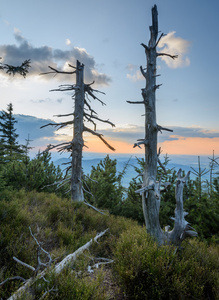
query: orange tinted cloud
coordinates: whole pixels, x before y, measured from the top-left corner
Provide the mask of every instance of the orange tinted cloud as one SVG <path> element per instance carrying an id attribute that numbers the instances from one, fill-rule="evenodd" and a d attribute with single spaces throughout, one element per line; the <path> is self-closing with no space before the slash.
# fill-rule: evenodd
<path id="1" fill-rule="evenodd" d="M 162 149 L 164 153 L 172 154 L 187 155 L 211 155 L 213 149 L 215 153 L 215 154 L 219 156 L 219 137 L 217 138 L 205 138 L 193 137 L 189 137 L 187 138 L 180 138 L 177 140 L 168 141 L 168 140 L 161 143 L 159 145 Z"/>
<path id="2" fill-rule="evenodd" d="M 163 153 L 171 154 L 186 155 L 211 155 L 214 149 L 215 155 L 219 155 L 219 138 L 201 138 L 192 137 L 185 138 L 181 137 L 177 140 L 172 140 L 168 141 L 168 140 L 158 144 L 158 147 L 161 147 Z M 141 149 L 137 147 L 133 149 L 133 144 L 126 142 L 122 142 L 114 140 L 110 140 L 106 138 L 110 145 L 116 149 L 115 153 L 126 153 L 135 154 L 144 153 L 144 147 Z M 91 137 L 86 137 L 87 143 L 84 143 L 90 148 L 84 148 L 84 151 L 95 152 L 109 153 L 112 151 L 97 138 Z"/>
<path id="3" fill-rule="evenodd" d="M 89 148 L 84 147 L 84 151 L 94 152 L 107 153 L 113 152 L 115 151 L 110 150 L 103 142 L 96 137 L 89 137 L 89 140 L 87 136 L 87 138 L 85 138 L 85 145 Z M 139 149 L 133 149 L 133 144 L 127 143 L 128 142 L 123 142 L 112 140 L 110 140 L 106 138 L 107 142 L 113 147 L 116 149 L 115 152 L 115 153 L 143 153 L 143 148 L 142 150 L 138 148 Z M 86 142 L 87 140 L 87 144 Z"/>

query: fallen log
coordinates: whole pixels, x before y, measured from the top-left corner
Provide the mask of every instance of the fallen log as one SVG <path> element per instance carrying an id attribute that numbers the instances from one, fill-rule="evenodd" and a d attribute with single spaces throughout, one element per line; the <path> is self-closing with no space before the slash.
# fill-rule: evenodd
<path id="1" fill-rule="evenodd" d="M 73 253 L 68 255 L 60 262 L 54 267 L 54 272 L 55 274 L 59 274 L 64 268 L 77 259 L 78 256 L 91 246 L 93 242 L 97 242 L 97 240 L 105 234 L 109 229 L 109 228 L 104 231 L 98 234 L 92 239 L 84 245 L 82 246 Z M 15 300 L 22 296 L 34 282 L 36 282 L 38 279 L 43 278 L 48 270 L 48 267 L 41 272 L 36 275 L 38 276 L 32 277 L 26 281 L 24 285 L 19 288 L 12 296 L 7 299 L 9 300 Z"/>

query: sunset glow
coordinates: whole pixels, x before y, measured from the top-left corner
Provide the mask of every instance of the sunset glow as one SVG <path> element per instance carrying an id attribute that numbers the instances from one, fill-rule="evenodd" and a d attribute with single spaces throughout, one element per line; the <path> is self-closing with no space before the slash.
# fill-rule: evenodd
<path id="1" fill-rule="evenodd" d="M 210 155 L 214 149 L 215 155 L 219 155 L 219 138 L 182 138 L 182 139 L 170 141 L 164 141 L 163 143 L 159 143 L 157 147 L 161 147 L 163 153 L 171 154 L 184 155 Z M 115 153 L 119 153 L 142 154 L 144 153 L 144 148 L 141 149 L 137 147 L 133 149 L 133 144 L 123 142 L 113 141 L 107 141 L 116 149 Z M 109 153 L 113 152 L 108 148 L 100 140 L 93 138 L 88 140 L 86 144 L 89 148 L 84 148 L 84 151 L 94 152 Z"/>
<path id="2" fill-rule="evenodd" d="M 89 137 L 91 138 L 86 138 L 87 142 L 87 144 L 85 141 L 85 145 L 89 148 L 84 147 L 84 151 L 104 153 L 131 153 L 143 153 L 143 149 L 137 148 L 134 149 L 132 144 L 126 143 L 128 142 L 123 142 L 112 140 L 107 140 L 109 144 L 115 148 L 115 151 L 110 150 L 102 141 L 95 137 Z"/>
<path id="3" fill-rule="evenodd" d="M 213 152 L 211 151 L 214 150 L 215 154 L 219 156 L 219 138 L 182 138 L 182 139 L 171 141 L 166 141 L 164 142 L 160 145 L 165 153 L 171 154 L 190 155 L 209 155 Z"/>

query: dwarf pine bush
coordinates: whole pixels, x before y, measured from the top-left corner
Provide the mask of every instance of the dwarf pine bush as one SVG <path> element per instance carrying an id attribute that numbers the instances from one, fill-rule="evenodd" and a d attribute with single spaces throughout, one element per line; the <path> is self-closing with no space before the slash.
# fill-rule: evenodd
<path id="1" fill-rule="evenodd" d="M 14 256 L 36 268 L 37 246 L 30 234 L 29 225 L 38 241 L 43 243 L 43 248 L 51 254 L 52 258 L 59 262 L 67 255 L 86 243 L 98 233 L 109 227 L 109 231 L 98 243 L 94 243 L 73 265 L 56 276 L 50 271 L 46 276 L 50 283 L 41 280 L 35 285 L 31 287 L 32 295 L 25 294 L 22 299 L 40 299 L 44 294 L 46 290 L 55 289 L 46 295 L 44 299 L 107 299 L 103 279 L 104 269 L 92 276 L 87 273 L 87 266 L 95 263 L 91 260 L 95 257 L 102 257 L 114 259 L 114 263 L 108 266 L 114 270 L 114 278 L 129 299 L 187 299 L 218 299 L 219 274 L 218 245 L 208 245 L 195 239 L 183 244 L 181 250 L 167 246 L 158 248 L 156 244 L 146 233 L 145 227 L 141 227 L 134 221 L 121 217 L 109 215 L 101 215 L 82 204 L 73 203 L 67 199 L 61 199 L 54 194 L 20 191 L 7 191 L 0 194 L 0 282 L 9 277 L 20 275 L 27 279 L 33 276 L 33 272 L 12 260 Z M 10 281 L 0 287 L 0 298 L 7 299 L 22 283 L 17 281 Z"/>
<path id="2" fill-rule="evenodd" d="M 205 243 L 194 240 L 188 243 L 184 242 L 182 250 L 168 246 L 158 247 L 156 243 L 145 233 L 145 228 L 133 227 L 121 235 L 116 245 L 116 248 L 114 253 L 115 257 L 114 271 L 128 299 L 213 299 L 219 299 L 218 295 L 219 277 L 219 263 L 218 259 L 219 249 L 213 246 L 208 247 Z"/>

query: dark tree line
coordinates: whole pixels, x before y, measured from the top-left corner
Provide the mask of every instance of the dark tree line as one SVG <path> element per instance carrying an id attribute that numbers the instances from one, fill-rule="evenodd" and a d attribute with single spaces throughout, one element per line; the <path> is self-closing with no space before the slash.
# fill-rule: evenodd
<path id="1" fill-rule="evenodd" d="M 18 136 L 16 132 L 15 124 L 17 123 L 13 115 L 13 107 L 11 102 L 8 106 L 6 111 L 2 111 L 0 117 L 0 147 L 1 155 L 0 160 L 1 158 L 1 163 L 4 163 L 13 161 L 14 159 L 18 159 L 18 160 L 22 158 L 22 154 L 24 154 L 24 147 L 18 144 L 17 140 Z"/>
<path id="2" fill-rule="evenodd" d="M 6 111 L 1 111 L 0 116 L 0 189 L 19 189 L 23 188 L 28 191 L 32 190 L 52 192 L 56 192 L 56 186 L 54 186 L 54 182 L 61 180 L 63 176 L 60 167 L 57 168 L 51 160 L 51 154 L 45 151 L 42 155 L 38 155 L 32 159 L 29 156 L 29 150 L 31 149 L 29 137 L 28 138 L 25 145 L 20 145 L 18 142 L 18 135 L 16 132 L 16 124 L 17 122 L 13 115 L 13 106 L 10 102 Z M 57 193 L 64 194 L 65 190 L 63 188 Z"/>

